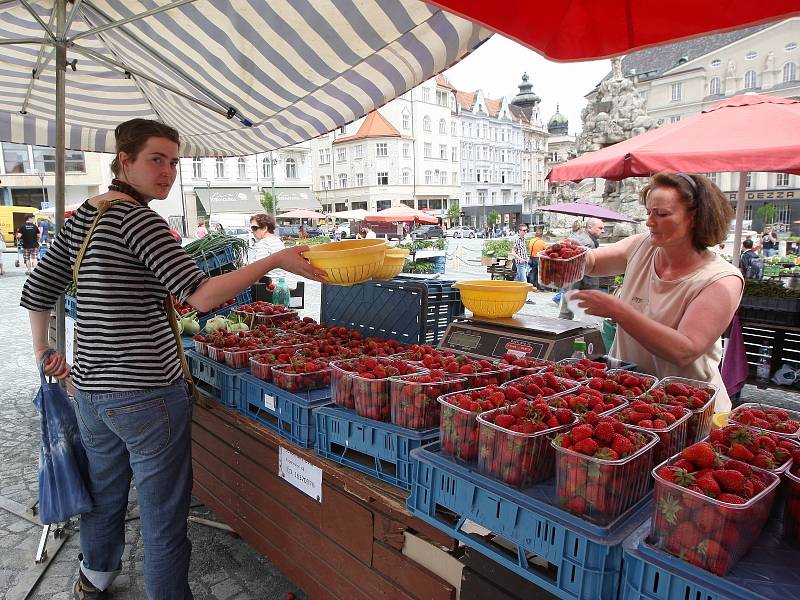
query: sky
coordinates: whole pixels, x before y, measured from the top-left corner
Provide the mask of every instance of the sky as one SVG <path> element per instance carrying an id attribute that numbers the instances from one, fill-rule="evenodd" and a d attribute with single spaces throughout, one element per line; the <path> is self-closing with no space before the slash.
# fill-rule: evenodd
<path id="1" fill-rule="evenodd" d="M 591 91 L 611 69 L 609 59 L 571 63 L 557 63 L 548 60 L 531 50 L 505 37 L 495 35 L 463 60 L 443 73 L 456 88 L 462 91 L 473 91 L 480 88 L 490 98 L 508 97 L 509 101 L 517 94 L 523 72 L 527 72 L 533 85 L 533 90 L 541 99 L 541 114 L 545 124 L 556 111 L 556 104 L 560 105 L 560 112 L 568 117 L 570 134 L 578 134 L 581 129 L 580 113 L 586 102 L 584 95 Z"/>

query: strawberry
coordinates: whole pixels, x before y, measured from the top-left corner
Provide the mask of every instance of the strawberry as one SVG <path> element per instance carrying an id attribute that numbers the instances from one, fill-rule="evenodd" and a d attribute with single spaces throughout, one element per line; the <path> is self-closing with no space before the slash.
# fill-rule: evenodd
<path id="1" fill-rule="evenodd" d="M 700 468 L 710 467 L 715 463 L 717 456 L 711 444 L 704 442 L 699 442 L 682 450 L 681 457 L 691 462 Z"/>
<path id="2" fill-rule="evenodd" d="M 737 470 L 729 469 L 714 470 L 712 475 L 724 492 L 736 493 L 740 493 L 744 490 L 745 476 Z"/>
<path id="3" fill-rule="evenodd" d="M 735 494 L 727 493 L 721 493 L 717 498 L 718 501 L 727 503 L 736 504 L 742 504 L 746 503 L 746 499 L 741 496 Z"/>

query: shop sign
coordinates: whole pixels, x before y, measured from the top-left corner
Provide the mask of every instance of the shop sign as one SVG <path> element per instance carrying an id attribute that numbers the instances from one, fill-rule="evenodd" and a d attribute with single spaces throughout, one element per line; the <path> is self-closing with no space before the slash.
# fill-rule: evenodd
<path id="1" fill-rule="evenodd" d="M 317 501 L 321 503 L 322 483 L 322 469 L 297 456 L 282 446 L 279 449 L 279 476 L 284 479 L 299 490 Z"/>
<path id="2" fill-rule="evenodd" d="M 800 190 L 794 189 L 783 189 L 781 190 L 773 190 L 751 191 L 746 192 L 745 196 L 746 200 L 767 200 L 790 199 L 800 198 Z M 738 192 L 728 192 L 727 195 L 730 201 L 736 201 Z"/>

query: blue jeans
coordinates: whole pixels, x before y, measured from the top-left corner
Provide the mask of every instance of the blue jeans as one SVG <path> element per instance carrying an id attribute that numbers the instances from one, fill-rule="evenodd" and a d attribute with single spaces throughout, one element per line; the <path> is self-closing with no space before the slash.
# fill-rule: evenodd
<path id="1" fill-rule="evenodd" d="M 777 254 L 777 249 L 773 248 L 768 248 L 770 249 L 764 249 L 763 252 L 765 257 L 769 257 L 776 256 Z"/>
<path id="2" fill-rule="evenodd" d="M 144 573 L 145 587 L 150 600 L 189 600 L 193 598 L 187 581 L 191 546 L 187 536 L 187 519 L 192 486 L 191 449 L 191 426 L 192 404 L 186 385 L 182 381 L 171 386 L 148 390 L 113 392 L 76 392 L 74 401 L 83 443 L 86 449 L 89 465 L 89 488 L 93 501 L 92 511 L 81 515 L 80 538 L 83 559 L 80 569 L 99 590 L 107 589 L 119 573 L 125 538 L 125 519 L 131 476 L 135 480 L 144 550 Z"/>
<path id="3" fill-rule="evenodd" d="M 529 266 L 527 262 L 522 263 L 517 263 L 516 268 L 516 274 L 515 281 L 522 282 L 527 282 L 527 277 L 529 269 Z"/>

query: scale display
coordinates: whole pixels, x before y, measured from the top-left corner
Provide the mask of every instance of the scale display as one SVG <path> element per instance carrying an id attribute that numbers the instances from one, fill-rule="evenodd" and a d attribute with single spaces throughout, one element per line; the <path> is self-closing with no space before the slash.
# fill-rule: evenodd
<path id="1" fill-rule="evenodd" d="M 481 341 L 481 335 L 469 334 L 462 331 L 454 331 L 449 338 L 449 344 L 454 347 L 457 347 L 466 350 L 473 350 L 477 349 Z"/>

